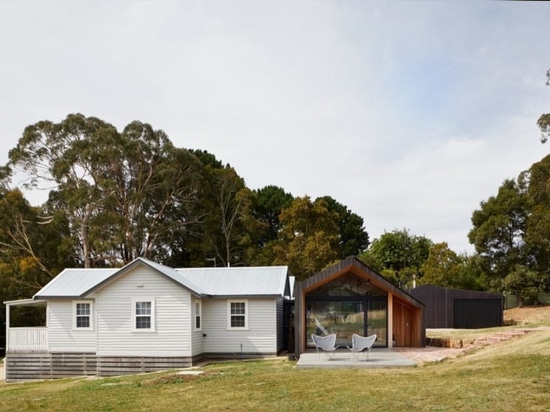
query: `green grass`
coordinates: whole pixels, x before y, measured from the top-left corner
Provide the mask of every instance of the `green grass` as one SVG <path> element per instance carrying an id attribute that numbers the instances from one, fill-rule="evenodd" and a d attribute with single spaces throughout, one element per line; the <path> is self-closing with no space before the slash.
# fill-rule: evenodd
<path id="1" fill-rule="evenodd" d="M 282 360 L 213 363 L 202 368 L 203 374 L 198 376 L 176 375 L 174 371 L 159 373 L 100 379 L 72 379 L 16 384 L 0 384 L 0 410 L 122 411 L 218 411 L 222 410 L 247 411 L 285 411 L 406 410 L 447 411 L 470 410 L 505 411 L 550 410 L 550 331 L 540 331 L 475 351 L 456 358 L 409 368 L 385 369 L 311 370 L 296 369 L 294 361 Z"/>

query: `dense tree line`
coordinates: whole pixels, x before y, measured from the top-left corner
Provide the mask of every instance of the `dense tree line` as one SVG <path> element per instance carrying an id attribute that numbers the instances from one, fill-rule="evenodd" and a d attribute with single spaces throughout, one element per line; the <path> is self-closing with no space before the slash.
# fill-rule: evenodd
<path id="1" fill-rule="evenodd" d="M 481 203 L 481 208 L 473 213 L 472 219 L 473 227 L 469 234 L 470 242 L 475 245 L 483 271 L 487 276 L 490 286 L 494 289 L 516 294 L 522 299 L 535 304 L 539 292 L 550 290 L 550 155 L 532 165 L 530 169 L 520 173 L 517 179 L 508 179 L 501 186 L 496 195 Z"/>
<path id="2" fill-rule="evenodd" d="M 121 131 L 103 120 L 72 113 L 60 122 L 41 121 L 26 127 L 16 147 L 9 151 L 9 162 L 0 169 L 0 297 L 2 301 L 29 297 L 66 267 L 119 267 L 140 256 L 176 267 L 275 265 L 288 265 L 291 274 L 301 280 L 348 256 L 358 256 L 397 285 L 405 288 L 427 283 L 448 287 L 516 293 L 533 302 L 538 292 L 550 289 L 550 192 L 550 158 L 544 158 L 513 180 L 505 181 L 496 195 L 480 203 L 480 209 L 473 212 L 469 239 L 476 249 L 475 255 L 457 254 L 445 242 L 435 243 L 426 237 L 411 234 L 408 229 L 395 229 L 370 242 L 363 219 L 329 195 L 313 199 L 308 196 L 295 197 L 280 187 L 269 185 L 252 191 L 234 168 L 204 150 L 175 147 L 165 133 L 139 121 L 132 122 Z M 22 172 L 29 177 L 24 189 L 48 191 L 48 199 L 41 205 L 31 205 L 20 190 L 10 186 L 14 174 Z"/>
<path id="3" fill-rule="evenodd" d="M 60 122 L 42 121 L 26 127 L 16 147 L 10 150 L 8 163 L 0 169 L 0 301 L 30 297 L 65 267 L 119 267 L 140 256 L 177 267 L 257 265 L 288 265 L 292 274 L 301 280 L 348 255 L 356 255 L 367 249 L 370 241 L 362 218 L 329 196 L 312 200 L 308 196 L 297 197 L 274 185 L 251 191 L 235 169 L 204 150 L 176 148 L 165 133 L 139 121 L 132 122 L 121 131 L 103 120 L 71 113 Z M 28 178 L 24 188 L 30 190 L 46 190 L 49 198 L 40 206 L 31 206 L 19 188 L 9 186 L 15 173 L 24 173 Z"/>

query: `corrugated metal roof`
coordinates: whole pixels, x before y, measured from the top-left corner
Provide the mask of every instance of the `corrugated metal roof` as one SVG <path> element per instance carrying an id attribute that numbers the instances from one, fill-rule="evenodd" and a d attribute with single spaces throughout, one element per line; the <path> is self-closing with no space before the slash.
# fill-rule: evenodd
<path id="1" fill-rule="evenodd" d="M 138 263 L 145 264 L 199 295 L 238 296 L 269 295 L 283 295 L 288 292 L 287 287 L 287 266 L 260 267 L 204 268 L 192 268 L 174 269 L 142 258 L 138 258 L 124 267 L 103 269 L 89 268 L 70 268 L 63 271 L 43 288 L 34 296 L 35 300 L 57 297 L 62 298 L 72 298 L 83 297 L 98 288 L 103 286 L 111 277 L 121 275 Z"/>
<path id="2" fill-rule="evenodd" d="M 170 267 L 147 260 L 142 258 L 138 258 L 138 259 L 152 267 L 165 275 L 185 287 L 198 294 L 203 294 L 207 293 L 202 287 L 196 284 L 191 280 L 182 275 L 181 273 L 174 269 Z"/>
<path id="3" fill-rule="evenodd" d="M 176 270 L 186 278 L 206 291 L 207 294 L 215 296 L 259 296 L 263 295 L 274 296 L 283 296 L 288 293 L 287 286 L 287 272 L 288 268 L 285 266 L 268 266 L 264 267 L 225 267 L 193 268 L 180 268 Z"/>
<path id="4" fill-rule="evenodd" d="M 70 268 L 62 271 L 58 276 L 53 279 L 37 293 L 35 294 L 34 299 L 42 299 L 50 297 L 80 297 L 88 290 L 107 279 L 121 269 L 113 268 L 106 269 L 84 268 Z"/>

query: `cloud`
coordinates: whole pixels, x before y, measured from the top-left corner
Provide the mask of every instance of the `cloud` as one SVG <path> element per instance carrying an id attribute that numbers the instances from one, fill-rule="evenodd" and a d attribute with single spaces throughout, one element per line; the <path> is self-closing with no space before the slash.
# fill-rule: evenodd
<path id="1" fill-rule="evenodd" d="M 136 118 L 166 131 L 176 146 L 207 150 L 233 166 L 253 190 L 273 183 L 298 196 L 331 196 L 364 218 L 371 239 L 389 230 L 405 228 L 438 241 L 447 241 L 455 251 L 473 250 L 467 241 L 471 215 L 479 203 L 495 193 L 505 178 L 513 178 L 547 153 L 547 147 L 539 145 L 536 119 L 550 108 L 550 89 L 544 87 L 548 62 L 550 30 L 546 20 L 550 7 L 546 2 L 528 3 L 521 2 L 323 1 L 145 2 L 141 1 L 75 2 L 61 0 L 52 2 L 0 2 L 0 33 L 3 62 L 0 68 L 2 87 L 0 134 L 7 150 L 0 152 L 0 163 L 7 161 L 7 151 L 16 144 L 25 126 L 44 119 L 59 121 L 74 111 L 101 118 L 121 128 Z"/>

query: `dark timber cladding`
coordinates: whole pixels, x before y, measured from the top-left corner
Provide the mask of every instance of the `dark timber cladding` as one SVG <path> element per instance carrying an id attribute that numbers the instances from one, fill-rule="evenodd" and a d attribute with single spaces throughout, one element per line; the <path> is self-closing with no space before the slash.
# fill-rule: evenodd
<path id="1" fill-rule="evenodd" d="M 410 290 L 410 294 L 425 304 L 424 321 L 427 328 L 455 328 L 468 329 L 503 326 L 503 297 L 498 294 L 467 290 L 453 289 L 430 285 L 423 285 L 417 288 Z"/>
<path id="2" fill-rule="evenodd" d="M 306 295 L 326 284 L 346 275 L 351 274 L 368 281 L 374 286 L 387 292 L 387 306 L 389 311 L 394 310 L 393 316 L 388 311 L 388 331 L 387 341 L 391 344 L 392 338 L 396 338 L 397 346 L 412 346 L 421 347 L 425 345 L 425 328 L 423 322 L 423 315 L 424 305 L 418 300 L 393 284 L 355 257 L 349 257 L 301 282 L 295 282 L 295 338 L 294 345 L 296 358 L 306 350 Z"/>

